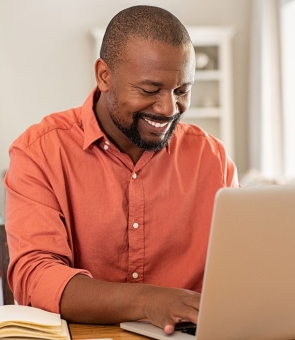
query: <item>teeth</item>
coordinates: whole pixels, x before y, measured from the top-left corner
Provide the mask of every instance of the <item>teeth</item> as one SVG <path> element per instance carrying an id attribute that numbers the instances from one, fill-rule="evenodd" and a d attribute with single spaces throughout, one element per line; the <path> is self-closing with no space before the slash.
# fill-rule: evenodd
<path id="1" fill-rule="evenodd" d="M 159 127 L 163 127 L 167 125 L 169 123 L 167 122 L 164 123 L 154 122 L 147 119 L 144 120 L 149 123 L 149 124 L 158 128 Z"/>

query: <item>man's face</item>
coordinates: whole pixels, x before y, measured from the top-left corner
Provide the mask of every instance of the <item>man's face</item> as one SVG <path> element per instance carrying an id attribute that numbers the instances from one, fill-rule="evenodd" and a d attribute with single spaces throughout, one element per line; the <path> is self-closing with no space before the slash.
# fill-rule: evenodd
<path id="1" fill-rule="evenodd" d="M 194 79 L 195 59 L 193 48 L 189 46 L 173 46 L 155 41 L 145 41 L 135 37 L 127 44 L 123 60 L 111 74 L 111 86 L 109 87 L 107 105 L 110 117 L 115 127 L 121 132 L 139 148 L 145 150 L 157 151 L 166 146 L 183 112 L 189 107 L 191 87 Z"/>

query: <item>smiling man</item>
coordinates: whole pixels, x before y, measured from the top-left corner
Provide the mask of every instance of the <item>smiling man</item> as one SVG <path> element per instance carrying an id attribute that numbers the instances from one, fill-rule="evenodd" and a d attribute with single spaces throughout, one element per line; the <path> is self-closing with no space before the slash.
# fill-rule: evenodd
<path id="1" fill-rule="evenodd" d="M 186 29 L 175 16 L 163 9 L 151 6 L 135 6 L 119 12 L 108 25 L 101 48 L 101 55 L 95 66 L 97 85 L 81 107 L 47 116 L 38 124 L 31 127 L 14 142 L 10 149 L 10 166 L 5 179 L 7 191 L 7 215 L 6 227 L 11 259 L 8 276 L 15 297 L 19 304 L 31 305 L 61 314 L 68 321 L 80 323 L 115 323 L 146 318 L 169 333 L 173 332 L 175 323 L 183 319 L 197 322 L 199 304 L 214 197 L 218 189 L 228 186 L 238 186 L 236 167 L 227 155 L 222 143 L 196 126 L 185 124 L 179 121 L 190 105 L 190 92 L 194 81 L 195 63 L 194 49 Z"/>

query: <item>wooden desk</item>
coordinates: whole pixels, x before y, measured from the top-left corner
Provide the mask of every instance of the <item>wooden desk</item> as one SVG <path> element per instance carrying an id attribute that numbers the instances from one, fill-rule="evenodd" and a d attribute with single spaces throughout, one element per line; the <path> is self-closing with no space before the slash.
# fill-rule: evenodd
<path id="1" fill-rule="evenodd" d="M 105 326 L 77 324 L 69 324 L 70 333 L 71 333 L 72 340 L 87 339 L 111 338 L 114 340 L 140 340 L 138 339 L 146 340 L 151 338 L 139 335 L 126 331 L 122 329 L 117 325 L 109 325 Z"/>

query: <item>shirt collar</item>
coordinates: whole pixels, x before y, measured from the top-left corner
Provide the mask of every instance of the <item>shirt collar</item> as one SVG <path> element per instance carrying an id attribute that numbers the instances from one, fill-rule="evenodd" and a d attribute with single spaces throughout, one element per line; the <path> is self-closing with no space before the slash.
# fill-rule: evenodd
<path id="1" fill-rule="evenodd" d="M 97 121 L 94 110 L 94 103 L 98 100 L 100 93 L 99 91 L 96 87 L 90 94 L 87 98 L 85 102 L 82 107 L 82 121 L 84 133 L 84 141 L 83 150 L 85 150 L 93 143 L 99 139 L 104 137 L 104 134 L 101 129 Z"/>

